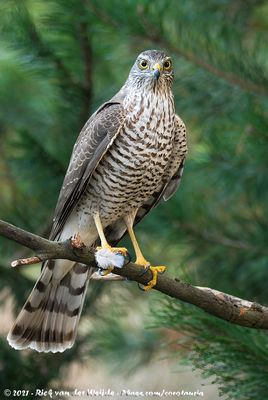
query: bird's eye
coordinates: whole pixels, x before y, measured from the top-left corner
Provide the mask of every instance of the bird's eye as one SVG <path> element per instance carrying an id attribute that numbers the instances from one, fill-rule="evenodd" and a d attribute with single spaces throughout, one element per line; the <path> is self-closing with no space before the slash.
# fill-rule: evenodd
<path id="1" fill-rule="evenodd" d="M 165 70 L 170 70 L 171 69 L 171 65 L 172 65 L 170 60 L 166 60 L 165 62 L 164 60 L 163 66 Z"/>
<path id="2" fill-rule="evenodd" d="M 139 63 L 139 68 L 144 70 L 145 69 L 149 68 L 148 67 L 148 62 L 145 60 L 141 60 Z"/>

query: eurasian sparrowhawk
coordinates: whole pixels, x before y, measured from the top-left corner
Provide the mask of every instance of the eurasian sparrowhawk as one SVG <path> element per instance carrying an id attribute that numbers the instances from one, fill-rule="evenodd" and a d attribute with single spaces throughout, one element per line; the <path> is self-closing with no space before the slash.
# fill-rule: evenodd
<path id="1" fill-rule="evenodd" d="M 78 235 L 87 246 L 96 246 L 99 240 L 101 249 L 108 249 L 112 252 L 119 251 L 124 254 L 127 249 L 114 247 L 128 230 L 136 255 L 136 263 L 145 267 L 149 266 L 152 272 L 152 279 L 145 288 L 145 291 L 155 285 L 158 271 L 163 271 L 166 267 L 151 267 L 149 262 L 144 258 L 134 235 L 133 228 L 163 197 L 166 201 L 174 194 L 180 182 L 187 150 L 185 125 L 175 111 L 172 89 L 173 75 L 172 61 L 163 51 L 149 50 L 140 54 L 134 64 L 124 85 L 112 99 L 101 106 L 89 119 L 83 128 L 74 146 L 69 165 L 57 203 L 52 231 L 50 236 L 52 240 L 64 240 Z M 73 345 L 89 278 L 92 272 L 88 266 L 78 264 L 68 260 L 45 261 L 40 276 L 36 284 L 8 336 L 9 344 L 17 349 L 31 348 L 39 351 L 50 352 L 63 351 Z"/>

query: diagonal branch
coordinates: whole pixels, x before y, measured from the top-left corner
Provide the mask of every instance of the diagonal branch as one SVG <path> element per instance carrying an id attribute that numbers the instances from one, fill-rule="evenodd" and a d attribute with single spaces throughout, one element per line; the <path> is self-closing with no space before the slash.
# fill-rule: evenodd
<path id="1" fill-rule="evenodd" d="M 212 315 L 235 324 L 252 328 L 268 329 L 268 307 L 221 292 L 210 288 L 194 286 L 176 279 L 172 279 L 163 275 L 159 275 L 157 283 L 154 289 L 159 291 L 169 296 L 194 305 Z M 71 240 L 60 242 L 50 241 L 0 220 L 0 235 L 5 237 L 27 247 L 35 252 L 35 256 L 28 259 L 33 262 L 43 261 L 49 259 L 68 259 L 98 268 L 95 262 L 94 257 L 93 250 L 85 246 L 79 248 L 74 247 Z M 151 278 L 150 270 L 145 273 L 142 267 L 133 263 L 130 263 L 122 268 L 114 268 L 113 273 L 120 276 L 145 285 Z"/>

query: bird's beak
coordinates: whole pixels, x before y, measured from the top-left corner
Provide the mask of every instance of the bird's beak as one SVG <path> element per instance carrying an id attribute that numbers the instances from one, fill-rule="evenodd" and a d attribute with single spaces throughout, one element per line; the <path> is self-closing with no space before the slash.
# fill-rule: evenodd
<path id="1" fill-rule="evenodd" d="M 162 67 L 159 63 L 155 63 L 157 64 L 154 64 L 152 68 L 153 72 L 154 80 L 156 80 L 156 82 L 159 78 L 162 71 Z"/>

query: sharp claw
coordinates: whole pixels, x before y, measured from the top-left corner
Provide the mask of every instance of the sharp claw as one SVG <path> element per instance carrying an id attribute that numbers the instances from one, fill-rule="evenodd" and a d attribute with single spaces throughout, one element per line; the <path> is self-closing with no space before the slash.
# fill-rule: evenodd
<path id="1" fill-rule="evenodd" d="M 140 290 L 144 292 L 145 291 L 144 287 L 145 286 L 140 284 L 140 283 L 138 283 L 138 287 Z"/>
<path id="2" fill-rule="evenodd" d="M 152 266 L 148 265 L 144 268 L 144 270 L 139 273 L 139 276 L 142 276 L 145 275 L 150 269 L 151 271 L 150 267 Z M 143 284 L 138 283 L 138 288 L 142 291 L 146 291 L 146 285 L 141 285 Z M 153 274 L 151 270 L 152 276 Z"/>
<path id="3" fill-rule="evenodd" d="M 131 256 L 129 252 L 127 251 L 125 255 L 120 252 L 117 252 L 114 254 L 118 255 L 122 255 L 121 256 L 123 255 L 126 260 L 125 265 L 129 264 L 131 261 Z"/>
<path id="4" fill-rule="evenodd" d="M 146 274 L 150 269 L 150 265 L 149 265 L 145 267 L 144 270 L 139 273 L 139 276 L 142 276 Z"/>
<path id="5" fill-rule="evenodd" d="M 161 271 L 158 271 L 159 276 L 160 275 L 163 275 L 165 272 L 165 270 Z"/>
<path id="6" fill-rule="evenodd" d="M 129 264 L 131 262 L 132 258 L 129 252 L 127 252 L 127 260 L 128 260 L 125 265 Z"/>
<path id="7" fill-rule="evenodd" d="M 148 285 L 143 285 L 143 287 L 142 287 L 138 284 L 139 289 L 143 291 L 148 291 L 153 288 L 156 284 L 157 282 L 157 278 L 158 274 L 162 275 L 165 271 L 166 269 L 167 268 L 163 266 L 153 267 L 149 265 L 138 275 L 142 276 L 149 270 L 150 270 L 152 274 L 152 279 L 146 284 Z"/>

